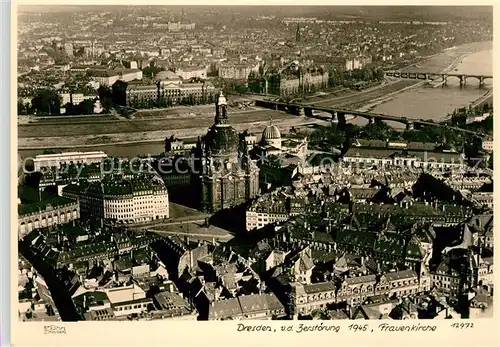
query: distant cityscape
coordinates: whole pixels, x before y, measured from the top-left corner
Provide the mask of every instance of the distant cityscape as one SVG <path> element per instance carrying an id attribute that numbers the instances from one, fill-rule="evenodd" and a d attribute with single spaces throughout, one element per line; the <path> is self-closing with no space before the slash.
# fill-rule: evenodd
<path id="1" fill-rule="evenodd" d="M 492 7 L 333 7 L 84 6 L 22 7 L 18 8 L 18 312 L 20 321 L 268 320 L 411 319 L 466 319 L 493 316 L 493 96 L 491 64 Z M 417 115 L 411 102 L 402 113 L 382 110 L 390 103 L 417 92 L 425 97 Z M 484 70 L 467 70 L 467 61 L 482 65 Z"/>

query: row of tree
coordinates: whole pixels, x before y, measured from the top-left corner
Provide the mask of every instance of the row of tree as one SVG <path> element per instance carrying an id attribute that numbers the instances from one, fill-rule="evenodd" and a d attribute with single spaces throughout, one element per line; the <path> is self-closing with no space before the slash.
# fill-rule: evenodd
<path id="1" fill-rule="evenodd" d="M 135 109 L 163 108 L 173 107 L 175 105 L 195 106 L 196 105 L 212 104 L 216 102 L 217 96 L 213 93 L 208 93 L 203 95 L 199 97 L 194 95 L 190 95 L 183 97 L 179 97 L 175 98 L 170 96 L 164 92 L 159 95 L 160 96 L 156 99 L 136 96 L 132 97 L 128 105 L 129 106 Z"/>
<path id="2" fill-rule="evenodd" d="M 480 132 L 487 134 L 493 134 L 493 123 L 494 125 L 493 116 L 491 115 L 487 117 L 483 121 L 477 122 L 472 123 L 467 125 L 466 128 L 469 130 Z"/>
<path id="3" fill-rule="evenodd" d="M 95 99 L 87 99 L 80 102 L 81 103 L 75 105 L 71 103 L 66 103 L 68 104 L 64 105 L 66 115 L 90 115 L 94 113 L 94 109 Z"/>
<path id="4" fill-rule="evenodd" d="M 157 74 L 162 71 L 164 71 L 164 69 L 165 68 L 151 65 L 142 69 L 143 76 L 151 77 L 151 78 L 155 76 Z"/>
<path id="5" fill-rule="evenodd" d="M 40 89 L 36 91 L 34 96 L 31 100 L 31 104 L 26 104 L 21 101 L 18 101 L 18 114 L 24 115 L 28 114 L 45 115 L 56 115 L 60 114 L 60 110 L 62 102 L 62 99 L 55 90 L 49 89 Z"/>
<path id="6" fill-rule="evenodd" d="M 215 88 L 222 91 L 223 93 L 227 95 L 235 93 L 236 94 L 250 92 L 254 92 L 247 86 L 247 80 L 243 79 L 225 79 L 221 77 L 214 77 L 211 81 Z"/>
<path id="7" fill-rule="evenodd" d="M 86 99 L 78 104 L 68 103 L 64 105 L 62 103 L 62 99 L 56 90 L 48 89 L 41 89 L 36 91 L 34 97 L 31 99 L 31 103 L 24 103 L 23 101 L 19 100 L 17 104 L 17 109 L 18 115 L 57 115 L 61 114 L 61 108 L 65 107 L 65 114 L 76 115 L 84 115 L 93 114 L 95 99 Z"/>
<path id="8" fill-rule="evenodd" d="M 366 82 L 364 83 L 380 81 L 384 79 L 384 70 L 377 68 L 359 68 L 361 69 L 345 70 L 332 69 L 329 71 L 328 84 L 329 87 L 334 87 L 338 86 L 349 87 L 353 86 L 353 84 L 361 82 Z"/>
<path id="9" fill-rule="evenodd" d="M 467 145 L 472 144 L 474 138 L 472 135 L 462 134 L 458 131 L 444 127 L 432 126 L 425 126 L 420 129 L 400 131 L 396 130 L 384 122 L 377 122 L 363 126 L 351 124 L 347 124 L 342 128 L 334 124 L 324 127 L 319 127 L 312 132 L 309 136 L 309 143 L 311 148 L 321 150 L 328 151 L 332 148 L 340 148 L 345 146 L 347 139 L 365 139 L 369 140 L 421 142 L 440 144 L 444 142 L 447 146 L 455 148 L 459 152 L 466 149 Z M 477 143 L 473 148 L 477 148 Z"/>

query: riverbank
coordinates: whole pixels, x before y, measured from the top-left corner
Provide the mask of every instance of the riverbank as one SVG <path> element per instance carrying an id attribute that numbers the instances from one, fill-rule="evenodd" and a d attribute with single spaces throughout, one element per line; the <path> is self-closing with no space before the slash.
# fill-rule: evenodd
<path id="1" fill-rule="evenodd" d="M 183 139 L 190 138 L 195 138 L 206 134 L 208 127 L 199 127 L 194 127 L 178 129 L 172 129 L 169 131 L 160 130 L 144 132 L 105 134 L 98 136 L 93 135 L 75 136 L 71 137 L 67 136 L 59 137 L 29 138 L 19 139 L 18 141 L 23 143 L 23 146 L 18 146 L 19 151 L 42 151 L 46 149 L 93 148 L 112 145 L 115 146 L 134 144 L 162 143 L 167 135 Z M 325 121 L 312 118 L 302 117 L 291 117 L 284 112 L 280 112 L 281 115 L 279 124 L 286 128 L 306 126 L 316 124 L 325 124 Z M 276 120 L 275 111 L 270 110 L 270 116 L 263 121 L 238 123 L 231 125 L 238 131 L 243 131 L 247 130 L 253 133 L 260 133 L 268 125 L 271 114 Z"/>
<path id="2" fill-rule="evenodd" d="M 428 83 L 428 81 L 421 81 L 413 85 L 399 90 L 388 94 L 379 98 L 374 100 L 367 105 L 359 106 L 359 108 L 356 108 L 357 111 L 370 112 L 375 108 L 388 102 L 392 101 L 396 97 L 401 94 L 421 87 Z M 447 66 L 437 73 L 449 73 L 453 71 L 463 60 L 477 52 L 477 47 L 473 47 L 476 49 L 472 49 L 454 58 L 454 60 Z M 479 99 L 482 104 L 487 95 L 492 94 L 492 90 L 487 90 L 483 95 L 470 105 L 474 105 Z M 486 44 L 482 42 L 480 48 L 484 48 L 483 44 Z M 450 52 L 448 50 L 446 53 Z"/>
<path id="3" fill-rule="evenodd" d="M 162 110 L 154 111 L 146 111 L 143 116 L 133 120 L 117 120 L 95 119 L 96 123 L 90 122 L 86 123 L 76 119 L 71 123 L 66 121 L 60 124 L 44 121 L 34 124 L 18 125 L 18 147 L 20 152 L 55 148 L 62 149 L 79 149 L 118 146 L 149 144 L 160 144 L 166 136 L 174 135 L 180 138 L 192 138 L 206 133 L 207 129 L 213 122 L 213 106 L 207 106 L 192 112 L 186 108 L 180 112 L 170 109 L 163 115 Z M 337 97 L 313 103 L 319 105 L 352 109 L 370 109 L 386 103 L 403 93 L 418 89 L 423 81 L 409 80 L 398 80 L 368 89 L 362 92 Z M 245 111 L 234 109 L 229 113 L 231 122 L 236 129 L 241 130 L 247 129 L 258 134 L 268 123 L 271 117 L 283 130 L 287 127 L 315 123 L 314 119 L 302 119 L 285 113 L 262 109 Z M 426 64 L 414 68 L 421 71 L 443 71 L 453 69 L 462 59 L 475 52 L 470 44 L 468 47 L 459 47 L 451 51 L 442 52 L 439 56 L 444 58 L 433 57 L 428 59 Z M 470 102 L 477 99 L 477 94 Z"/>
<path id="4" fill-rule="evenodd" d="M 325 98 L 313 100 L 309 100 L 304 104 L 311 104 L 334 107 L 353 108 L 359 110 L 371 109 L 378 104 L 391 100 L 391 97 L 409 90 L 420 87 L 425 84 L 420 81 L 405 79 L 388 79 L 375 86 L 369 88 L 360 93 L 355 91 L 349 90 L 333 98 L 325 99 Z M 479 42 L 445 50 L 442 52 L 423 57 L 418 61 L 402 68 L 396 70 L 402 72 L 411 72 L 427 70 L 435 71 L 431 68 L 427 69 L 427 63 L 431 66 L 437 66 L 431 60 L 445 54 L 453 54 L 456 49 L 459 53 L 448 66 L 437 68 L 437 73 L 447 73 L 453 70 L 462 60 L 475 53 L 489 47 L 491 43 L 487 42 Z M 344 99 L 350 97 L 356 98 L 362 96 L 361 95 L 379 91 L 381 94 L 374 95 L 372 100 L 363 99 L 355 101 L 351 104 L 341 103 Z M 403 86 L 402 83 L 407 83 L 409 86 Z M 368 102 L 367 106 L 362 104 Z"/>
<path id="5" fill-rule="evenodd" d="M 409 90 L 415 89 L 420 87 L 426 84 L 428 82 L 426 81 L 422 81 L 414 85 L 409 86 L 400 90 L 390 93 L 388 95 L 381 97 L 378 99 L 367 105 L 361 106 L 357 108 L 356 107 L 356 111 L 367 112 L 371 112 L 375 107 L 392 100 L 397 95 Z"/>
<path id="6" fill-rule="evenodd" d="M 489 91 L 482 96 L 471 103 L 471 106 L 472 108 L 484 105 L 486 103 L 493 105 L 493 91 L 491 88 Z"/>

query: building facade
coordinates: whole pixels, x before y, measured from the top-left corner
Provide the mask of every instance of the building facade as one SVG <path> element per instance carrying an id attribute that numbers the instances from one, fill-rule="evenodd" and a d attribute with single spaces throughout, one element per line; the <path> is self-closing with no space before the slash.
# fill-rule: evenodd
<path id="1" fill-rule="evenodd" d="M 72 105 L 77 105 L 82 102 L 86 100 L 95 100 L 97 97 L 97 95 L 86 95 L 82 93 L 58 92 L 60 93 L 57 94 L 61 97 L 62 101 L 61 105 L 65 105 L 69 103 L 74 104 Z"/>
<path id="2" fill-rule="evenodd" d="M 483 139 L 482 146 L 483 150 L 486 152 L 493 152 L 493 147 L 494 143 L 493 138 L 492 136 L 487 136 Z"/>
<path id="3" fill-rule="evenodd" d="M 159 87 L 155 83 L 150 85 L 128 85 L 126 91 L 126 102 L 128 106 L 133 105 L 136 103 L 143 103 L 151 100 L 152 101 L 156 102 L 158 98 L 159 94 Z"/>
<path id="4" fill-rule="evenodd" d="M 314 71 L 310 71 L 302 73 L 290 73 L 272 74 L 267 81 L 268 85 L 267 87 L 270 94 L 283 95 L 292 95 L 305 92 L 311 92 L 314 90 L 320 90 L 327 87 L 329 75 L 328 72 Z"/>
<path id="5" fill-rule="evenodd" d="M 92 72 L 92 76 L 93 80 L 101 85 L 108 86 L 112 86 L 116 81 L 120 80 L 125 82 L 129 82 L 135 80 L 142 80 L 143 75 L 142 74 L 142 70 L 138 69 L 123 69 L 119 70 L 110 71 L 106 70 L 105 71 L 97 70 Z"/>
<path id="6" fill-rule="evenodd" d="M 42 167 L 55 167 L 60 168 L 62 164 L 84 164 L 99 163 L 103 161 L 107 156 L 104 152 L 100 151 L 96 151 L 92 152 L 68 152 L 56 154 L 48 154 L 38 155 L 33 159 L 35 171 L 40 171 Z"/>
<path id="7" fill-rule="evenodd" d="M 188 80 L 192 78 L 196 78 L 205 79 L 207 78 L 207 67 L 205 66 L 203 67 L 189 67 L 179 68 L 175 70 L 176 75 L 180 77 L 184 80 Z"/>
<path id="8" fill-rule="evenodd" d="M 458 153 L 432 152 L 428 152 L 416 151 L 405 153 L 394 150 L 382 149 L 367 149 L 354 147 L 349 149 L 343 157 L 343 162 L 356 165 L 376 165 L 381 167 L 388 166 L 397 166 L 407 168 L 438 169 L 460 169 L 464 168 L 466 164 L 462 155 Z"/>
<path id="9" fill-rule="evenodd" d="M 169 217 L 169 206 L 168 191 L 162 182 L 157 182 L 146 176 L 139 176 L 129 179 L 118 180 L 113 178 L 103 179 L 103 181 L 77 185 L 73 184 L 66 186 L 62 191 L 63 196 L 75 198 L 79 200 L 83 215 L 91 216 L 97 218 L 101 218 L 106 221 L 125 224 L 132 224 L 149 221 L 165 219 Z"/>
<path id="10" fill-rule="evenodd" d="M 194 100 L 201 101 L 206 98 L 215 94 L 216 90 L 214 86 L 210 83 L 180 83 L 174 82 L 164 83 L 159 80 L 157 84 L 143 85 L 138 86 L 132 85 L 128 85 L 126 93 L 126 103 L 130 106 L 151 102 L 156 102 L 160 100 L 170 100 L 174 104 L 180 103 L 184 99 L 189 98 L 193 98 Z"/>
<path id="11" fill-rule="evenodd" d="M 235 79 L 246 80 L 251 71 L 258 72 L 259 68 L 259 64 L 257 61 L 256 64 L 244 63 L 224 63 L 220 64 L 218 73 L 220 77 L 230 79 Z"/>
<path id="12" fill-rule="evenodd" d="M 253 294 L 217 301 L 212 303 L 209 310 L 208 320 L 269 320 L 275 317 L 280 317 L 285 315 L 285 309 L 283 305 L 273 293 L 260 293 L 258 294 Z"/>
<path id="13" fill-rule="evenodd" d="M 63 224 L 79 219 L 80 215 L 80 209 L 79 202 L 71 199 L 57 198 L 50 202 L 46 203 L 41 203 L 29 205 L 20 205 L 18 209 L 18 228 L 19 238 L 22 238 L 35 229 L 48 227 L 56 225 Z"/>
<path id="14" fill-rule="evenodd" d="M 357 277 L 344 278 L 341 282 L 339 287 L 332 281 L 309 284 L 293 283 L 290 298 L 296 314 L 304 315 L 308 315 L 315 310 L 325 310 L 328 304 L 341 303 L 346 303 L 351 306 L 362 304 L 367 298 L 379 295 L 384 295 L 401 298 L 407 295 L 416 294 L 430 290 L 431 286 L 431 280 L 426 271 L 419 275 L 413 270 L 401 270 L 403 271 L 391 272 L 380 275 L 365 275 Z"/>
<path id="15" fill-rule="evenodd" d="M 288 207 L 287 209 L 287 201 L 275 191 L 268 194 L 265 194 L 260 197 L 246 209 L 246 227 L 247 231 L 261 228 L 269 224 L 284 222 L 290 218 L 290 212 Z"/>

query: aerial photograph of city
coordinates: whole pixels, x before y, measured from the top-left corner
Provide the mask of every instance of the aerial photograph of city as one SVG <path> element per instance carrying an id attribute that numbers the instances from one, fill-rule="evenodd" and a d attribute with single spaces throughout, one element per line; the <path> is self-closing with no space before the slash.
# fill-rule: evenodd
<path id="1" fill-rule="evenodd" d="M 464 319 L 493 317 L 493 6 L 135 6 L 89 5 L 18 5 L 17 10 L 17 218 L 13 232 L 17 233 L 18 322 L 125 321 L 181 320 L 204 321 L 249 320 L 371 320 Z"/>

